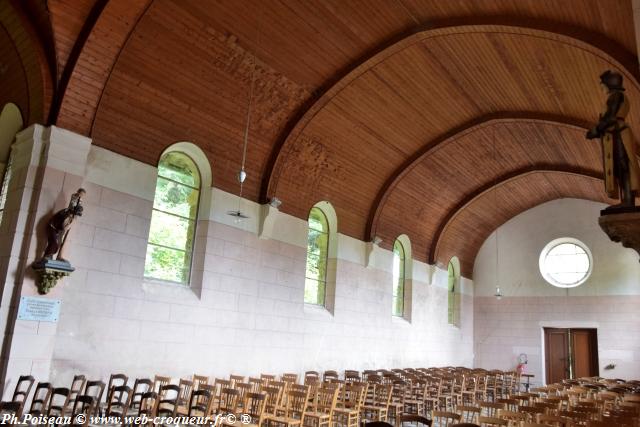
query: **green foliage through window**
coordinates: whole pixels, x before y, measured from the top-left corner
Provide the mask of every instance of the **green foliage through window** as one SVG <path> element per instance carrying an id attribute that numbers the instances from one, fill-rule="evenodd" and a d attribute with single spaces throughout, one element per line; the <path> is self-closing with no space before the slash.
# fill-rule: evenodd
<path id="1" fill-rule="evenodd" d="M 161 158 L 158 168 L 158 175 L 145 263 L 145 277 L 157 280 L 179 283 L 185 285 L 189 284 L 193 248 L 200 190 L 200 176 L 197 168 L 192 159 L 180 152 L 171 152 L 166 154 Z"/>
<path id="2" fill-rule="evenodd" d="M 392 312 L 393 316 L 403 317 L 404 313 L 404 298 L 405 276 L 405 253 L 404 248 L 399 240 L 396 239 L 393 249 L 393 293 Z"/>
<path id="3" fill-rule="evenodd" d="M 327 218 L 320 208 L 315 207 L 310 210 L 307 249 L 306 272 L 304 302 L 310 304 L 325 306 L 325 298 L 328 252 L 328 248 L 329 230 Z"/>

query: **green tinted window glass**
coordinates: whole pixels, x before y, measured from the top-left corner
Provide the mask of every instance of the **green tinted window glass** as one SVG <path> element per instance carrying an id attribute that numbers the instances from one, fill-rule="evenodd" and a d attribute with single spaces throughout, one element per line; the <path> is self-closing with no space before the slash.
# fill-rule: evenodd
<path id="1" fill-rule="evenodd" d="M 170 152 L 163 156 L 159 163 L 158 174 L 145 263 L 145 277 L 162 281 L 174 282 L 187 285 L 190 279 L 191 264 L 198 208 L 200 188 L 200 176 L 197 168 L 192 159 L 180 152 Z"/>
<path id="2" fill-rule="evenodd" d="M 329 231 L 327 218 L 319 208 L 314 207 L 310 210 L 307 250 L 304 303 L 324 306 L 325 302 L 326 276 L 328 255 L 328 245 Z"/>

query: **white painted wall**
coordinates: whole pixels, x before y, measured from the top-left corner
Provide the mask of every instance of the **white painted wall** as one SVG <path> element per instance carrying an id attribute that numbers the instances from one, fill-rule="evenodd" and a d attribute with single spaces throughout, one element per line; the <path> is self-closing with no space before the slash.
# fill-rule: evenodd
<path id="1" fill-rule="evenodd" d="M 47 185 L 38 211 L 41 218 L 64 205 L 73 191 L 82 185 L 87 191 L 83 218 L 74 225 L 67 255 L 77 271 L 57 286 L 53 295 L 63 301 L 60 318 L 52 344 L 51 357 L 49 375 L 54 384 L 66 385 L 74 374 L 85 373 L 88 378 L 107 378 L 111 372 L 124 372 L 133 377 L 151 377 L 157 374 L 185 377 L 196 373 L 222 377 L 234 373 L 247 375 L 332 369 L 359 369 L 473 364 L 473 302 L 471 282 L 463 279 L 462 322 L 460 329 L 447 324 L 447 272 L 419 262 L 413 262 L 411 306 L 411 322 L 391 317 L 392 280 L 390 251 L 375 248 L 367 268 L 367 243 L 338 233 L 335 309 L 333 313 L 303 304 L 307 222 L 278 212 L 270 212 L 269 238 L 259 239 L 261 206 L 243 199 L 241 208 L 252 217 L 239 225 L 226 212 L 237 207 L 237 197 L 211 187 L 211 209 L 199 218 L 194 266 L 195 285 L 190 288 L 150 283 L 142 278 L 155 181 L 156 169 L 92 145 L 83 168 L 57 159 L 43 170 Z M 26 372 L 33 363 L 29 358 L 29 333 L 25 332 L 25 348 L 17 363 Z M 59 139 L 64 139 L 65 131 L 58 130 Z M 37 379 L 45 379 L 40 369 Z"/>
<path id="2" fill-rule="evenodd" d="M 561 199 L 546 203 L 520 214 L 498 229 L 499 252 L 498 274 L 503 300 L 497 301 L 494 297 L 496 283 L 496 233 L 489 237 L 482 246 L 476 259 L 474 270 L 475 299 L 474 304 L 475 316 L 474 335 L 477 366 L 502 369 L 515 367 L 517 355 L 523 352 L 529 355 L 528 370 L 536 375 L 536 382 L 543 382 L 543 352 L 541 336 L 543 327 L 580 327 L 589 326 L 598 328 L 598 335 L 601 376 L 640 378 L 640 317 L 637 312 L 640 305 L 640 266 L 637 253 L 610 241 L 597 222 L 599 212 L 605 205 L 584 200 Z M 574 237 L 586 244 L 593 254 L 593 273 L 584 284 L 576 288 L 562 289 L 551 286 L 541 276 L 538 265 L 540 253 L 546 244 L 559 237 Z M 618 364 L 615 370 L 605 371 L 601 368 L 610 363 Z"/>

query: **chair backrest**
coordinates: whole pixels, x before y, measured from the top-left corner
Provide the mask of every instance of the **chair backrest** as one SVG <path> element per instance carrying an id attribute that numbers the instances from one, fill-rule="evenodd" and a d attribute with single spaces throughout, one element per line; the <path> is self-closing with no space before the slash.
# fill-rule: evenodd
<path id="1" fill-rule="evenodd" d="M 135 409 L 139 409 L 142 400 L 142 396 L 146 393 L 153 391 L 153 384 L 151 380 L 147 378 L 137 378 L 134 383 L 134 386 L 132 390 L 132 397 L 131 401 L 130 408 Z"/>
<path id="2" fill-rule="evenodd" d="M 160 392 L 161 387 L 167 385 L 171 384 L 171 377 L 165 376 L 155 375 L 154 377 L 153 388 L 153 392 L 154 390 L 158 394 L 160 398 L 162 398 L 162 394 Z"/>
<path id="3" fill-rule="evenodd" d="M 221 391 L 218 412 L 225 414 L 234 414 L 236 413 L 240 403 L 240 394 L 239 390 L 230 388 L 223 388 Z"/>
<path id="4" fill-rule="evenodd" d="M 448 427 L 460 421 L 460 415 L 452 412 L 442 411 L 436 411 L 435 409 L 432 413 L 432 418 L 434 425 L 436 425 L 444 427 Z"/>
<path id="5" fill-rule="evenodd" d="M 61 416 L 65 414 L 68 410 L 69 405 L 70 401 L 70 390 L 67 388 L 55 388 L 51 391 L 49 402 L 47 406 L 47 416 Z"/>
<path id="6" fill-rule="evenodd" d="M 53 389 L 52 385 L 47 382 L 40 382 L 36 387 L 30 408 L 29 413 L 33 415 L 41 414 L 45 414 L 47 412 L 49 403 Z"/>
<path id="7" fill-rule="evenodd" d="M 499 410 L 506 409 L 506 405 L 502 403 L 484 402 L 480 402 L 479 405 L 482 411 L 482 415 L 489 417 L 496 417 Z"/>
<path id="8" fill-rule="evenodd" d="M 236 375 L 230 375 L 230 379 L 229 377 L 230 383 L 232 388 L 234 388 L 236 383 L 241 383 L 245 382 L 245 378 L 244 376 Z"/>
<path id="9" fill-rule="evenodd" d="M 472 423 L 477 421 L 481 413 L 481 408 L 476 406 L 456 405 L 456 411 L 460 416 L 460 420 L 468 423 Z"/>
<path id="10" fill-rule="evenodd" d="M 76 397 L 73 406 L 71 418 L 72 426 L 76 426 L 78 425 L 85 426 L 89 425 L 90 417 L 95 411 L 95 407 L 98 402 L 94 396 L 85 395 L 81 395 Z M 84 415 L 83 422 L 78 423 L 79 415 Z"/>
<path id="11" fill-rule="evenodd" d="M 538 422 L 541 423 L 550 425 L 554 427 L 568 427 L 572 425 L 571 421 L 567 418 L 554 415 L 543 414 L 538 416 Z"/>
<path id="12" fill-rule="evenodd" d="M 286 416 L 287 418 L 303 420 L 306 410 L 308 402 L 308 398 L 309 394 L 308 389 L 306 392 L 294 390 L 290 390 L 287 394 Z"/>
<path id="13" fill-rule="evenodd" d="M 124 374 L 111 374 L 108 382 L 107 391 L 106 402 L 108 405 L 109 393 L 110 395 L 112 389 L 119 386 L 126 386 L 128 381 L 128 377 Z"/>
<path id="14" fill-rule="evenodd" d="M 281 376 L 281 380 L 288 383 L 293 384 L 297 384 L 298 380 L 298 375 L 293 373 L 285 373 Z"/>
<path id="15" fill-rule="evenodd" d="M 324 372 L 323 377 L 323 381 L 327 381 L 331 379 L 339 379 L 339 375 L 338 375 L 337 371 L 333 370 L 328 370 Z"/>
<path id="16" fill-rule="evenodd" d="M 180 379 L 179 384 L 179 400 L 178 405 L 188 404 L 193 388 L 193 381 L 185 379 Z"/>
<path id="17" fill-rule="evenodd" d="M 158 393 L 151 391 L 142 394 L 138 406 L 138 416 L 146 415 L 149 417 L 155 416 L 156 412 L 156 408 L 158 403 Z"/>
<path id="18" fill-rule="evenodd" d="M 211 410 L 211 406 L 213 401 L 213 395 L 211 390 L 204 389 L 194 390 L 191 394 L 189 402 L 188 417 L 196 416 L 200 416 L 204 417 L 208 416 Z"/>
<path id="19" fill-rule="evenodd" d="M 195 390 L 199 390 L 201 385 L 207 385 L 209 382 L 209 377 L 207 376 L 194 374 L 193 377 L 193 389 Z"/>
<path id="20" fill-rule="evenodd" d="M 132 395 L 131 388 L 125 385 L 113 386 L 110 390 L 107 403 L 106 416 L 125 416 L 130 406 Z"/>
<path id="21" fill-rule="evenodd" d="M 20 402 L 23 406 L 29 396 L 32 387 L 35 381 L 34 376 L 28 375 L 30 376 L 20 376 L 16 385 L 12 398 L 12 402 Z"/>
<path id="22" fill-rule="evenodd" d="M 261 426 L 265 415 L 265 410 L 267 401 L 267 397 L 264 393 L 259 393 L 249 392 L 244 396 L 243 409 L 243 413 L 250 416 L 251 420 L 250 421 L 253 425 Z"/>
<path id="23" fill-rule="evenodd" d="M 87 381 L 85 388 L 84 395 L 89 396 L 94 398 L 94 404 L 102 401 L 103 394 L 105 389 L 106 385 L 103 381 L 97 380 L 93 380 L 91 381 Z"/>
<path id="24" fill-rule="evenodd" d="M 276 378 L 276 376 L 271 374 L 262 374 L 261 373 L 260 378 L 263 382 L 263 385 L 269 385 L 270 382 L 275 380 Z"/>
<path id="25" fill-rule="evenodd" d="M 314 408 L 316 412 L 327 414 L 329 415 L 329 419 L 332 419 L 334 410 L 335 410 L 337 404 L 339 389 L 338 387 L 328 385 L 324 385 L 317 388 L 314 400 Z"/>
<path id="26" fill-rule="evenodd" d="M 86 379 L 85 375 L 77 375 L 73 377 L 71 385 L 69 389 L 69 399 L 72 403 L 78 395 L 79 396 L 83 391 L 86 383 Z"/>
<path id="27" fill-rule="evenodd" d="M 175 416 L 179 405 L 180 393 L 180 386 L 172 384 L 167 384 L 161 386 L 159 390 L 158 397 L 159 400 L 156 408 L 156 412 L 158 416 Z"/>
<path id="28" fill-rule="evenodd" d="M 277 409 L 280 404 L 281 400 L 282 391 L 279 387 L 271 386 L 261 386 L 261 392 L 265 394 L 266 400 L 265 411 L 271 415 L 275 415 Z"/>

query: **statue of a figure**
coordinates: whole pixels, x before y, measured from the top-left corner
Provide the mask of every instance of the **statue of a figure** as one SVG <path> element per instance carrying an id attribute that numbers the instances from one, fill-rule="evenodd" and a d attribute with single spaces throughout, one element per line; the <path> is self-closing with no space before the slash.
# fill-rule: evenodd
<path id="1" fill-rule="evenodd" d="M 77 216 L 82 216 L 83 209 L 82 202 L 82 198 L 86 193 L 85 189 L 80 188 L 72 196 L 68 207 L 57 212 L 49 221 L 47 225 L 47 231 L 48 243 L 43 256 L 42 260 L 52 260 L 56 253 L 58 255 L 57 260 L 66 262 L 61 253 L 67 236 L 72 223 Z"/>
<path id="2" fill-rule="evenodd" d="M 605 180 L 605 191 L 610 198 L 619 198 L 621 203 L 606 209 L 611 210 L 630 208 L 635 207 L 635 197 L 640 191 L 640 165 L 636 152 L 636 143 L 625 119 L 629 112 L 629 102 L 624 92 L 622 75 L 616 72 L 606 71 L 600 77 L 601 87 L 607 96 L 605 112 L 600 115 L 598 123 L 585 135 L 587 139 L 601 138 L 603 149 L 603 156 Z"/>

